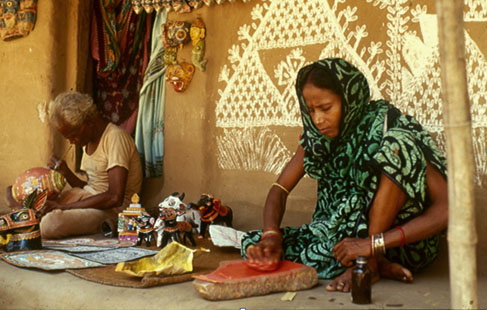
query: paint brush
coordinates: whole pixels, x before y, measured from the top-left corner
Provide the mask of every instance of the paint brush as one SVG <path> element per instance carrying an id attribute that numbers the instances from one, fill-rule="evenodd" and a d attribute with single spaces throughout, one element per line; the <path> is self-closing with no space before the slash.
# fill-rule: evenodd
<path id="1" fill-rule="evenodd" d="M 64 159 L 67 154 L 71 149 L 73 145 L 74 144 L 70 144 L 68 148 L 65 151 L 62 156 L 58 159 L 57 158 L 54 166 L 53 169 L 56 170 L 58 169 L 61 161 L 64 160 Z"/>

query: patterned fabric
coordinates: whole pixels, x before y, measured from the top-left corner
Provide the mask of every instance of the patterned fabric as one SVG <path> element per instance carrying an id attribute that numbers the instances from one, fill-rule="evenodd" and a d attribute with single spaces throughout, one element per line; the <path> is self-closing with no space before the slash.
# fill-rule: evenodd
<path id="1" fill-rule="evenodd" d="M 383 100 L 369 102 L 369 87 L 364 75 L 349 63 L 341 59 L 324 59 L 301 69 L 298 75 L 296 86 L 303 123 L 303 131 L 300 142 L 305 151 L 304 168 L 307 174 L 318 181 L 318 199 L 311 223 L 298 228 L 283 227 L 283 258 L 315 267 L 321 278 L 332 278 L 342 273 L 346 269 L 333 256 L 333 246 L 346 237 L 366 238 L 368 234 L 368 210 L 378 186 L 381 173 L 385 174 L 399 186 L 407 195 L 407 201 L 396 217 L 393 226 L 400 225 L 422 213 L 429 204 L 426 187 L 426 165 L 427 161 L 446 178 L 446 162 L 444 157 L 437 149 L 431 137 L 414 118 L 403 114 L 389 103 Z M 302 94 L 302 89 L 311 69 L 319 66 L 325 68 L 338 81 L 342 91 L 342 119 L 340 125 L 340 134 L 335 138 L 329 138 L 320 133 L 314 125 Z M 433 236 L 428 239 L 399 248 L 388 249 L 387 258 L 415 271 L 429 264 L 438 254 L 438 236 Z M 249 245 L 260 241 L 261 231 L 251 231 L 244 237 L 242 245 L 242 255 Z"/>
<path id="2" fill-rule="evenodd" d="M 144 82 L 140 93 L 139 108 L 135 136 L 136 145 L 143 164 L 144 177 L 157 177 L 162 176 L 163 168 L 164 142 L 164 115 L 165 93 L 166 88 L 165 83 L 165 78 L 166 66 L 163 60 L 165 50 L 161 40 L 162 28 L 166 21 L 167 17 L 167 13 L 164 9 L 162 13 L 157 14 L 153 27 L 151 57 L 144 76 Z"/>
<path id="3" fill-rule="evenodd" d="M 139 97 L 137 97 L 142 85 L 143 73 L 148 62 L 150 37 L 152 22 L 152 15 L 142 14 L 137 16 L 131 8 L 131 0 L 94 0 L 94 6 L 91 38 L 92 44 L 92 56 L 96 62 L 96 79 L 95 84 L 96 92 L 95 99 L 103 116 L 108 120 L 118 125 L 124 124 L 137 110 Z M 126 129 L 126 125 L 121 125 Z"/>

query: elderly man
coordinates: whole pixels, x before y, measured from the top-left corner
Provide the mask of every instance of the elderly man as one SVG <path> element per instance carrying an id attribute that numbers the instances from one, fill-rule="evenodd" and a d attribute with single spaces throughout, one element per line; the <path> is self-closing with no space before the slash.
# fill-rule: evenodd
<path id="1" fill-rule="evenodd" d="M 64 190 L 56 200 L 48 200 L 46 206 L 42 211 L 44 215 L 40 223 L 42 237 L 49 239 L 61 238 L 73 235 L 93 234 L 100 231 L 101 225 L 104 221 L 115 223 L 118 214 L 124 207 L 130 203 L 130 197 L 135 193 L 139 192 L 142 184 L 142 172 L 140 160 L 135 144 L 131 136 L 124 130 L 102 118 L 99 114 L 93 100 L 90 96 L 76 92 L 67 92 L 59 95 L 49 104 L 49 118 L 52 125 L 71 143 L 83 148 L 83 154 L 81 164 L 81 170 L 85 171 L 88 177 L 87 182 L 81 179 L 71 171 L 63 160 L 52 157 L 48 166 L 61 172 L 65 177 L 71 188 Z M 12 207 L 18 206 L 10 193 L 10 186 L 7 190 L 7 197 Z"/>

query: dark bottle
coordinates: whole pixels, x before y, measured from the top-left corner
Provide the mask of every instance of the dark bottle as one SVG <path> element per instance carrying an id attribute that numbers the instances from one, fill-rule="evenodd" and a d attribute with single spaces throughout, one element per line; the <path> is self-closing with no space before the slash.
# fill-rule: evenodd
<path id="1" fill-rule="evenodd" d="M 371 272 L 367 264 L 367 258 L 361 256 L 357 258 L 355 267 L 352 271 L 352 286 L 351 290 L 352 298 L 352 302 L 356 304 L 371 304 Z"/>

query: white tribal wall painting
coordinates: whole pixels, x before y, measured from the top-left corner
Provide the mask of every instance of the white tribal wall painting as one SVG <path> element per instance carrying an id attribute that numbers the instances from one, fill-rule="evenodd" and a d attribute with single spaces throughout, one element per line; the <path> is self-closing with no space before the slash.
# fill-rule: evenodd
<path id="1" fill-rule="evenodd" d="M 255 170 L 278 174 L 295 150 L 289 150 L 282 141 L 275 126 L 302 127 L 294 87 L 294 80 L 300 67 L 319 58 L 330 57 L 343 57 L 355 64 L 366 76 L 370 84 L 373 99 L 384 98 L 392 102 L 404 112 L 413 115 L 435 136 L 440 147 L 445 148 L 443 133 L 437 29 L 434 1 L 386 0 L 347 1 L 343 0 L 263 0 L 256 3 L 251 12 L 252 23 L 241 26 L 236 36 L 240 42 L 229 49 L 228 64 L 223 65 L 218 78 L 227 84 L 217 91 L 220 97 L 216 103 L 216 126 L 218 130 L 217 142 L 218 148 L 217 158 L 220 169 Z M 486 86 L 487 63 L 484 52 L 466 30 L 467 69 L 473 126 L 474 146 L 478 183 L 487 176 L 487 93 Z M 487 3 L 483 0 L 465 0 L 465 25 L 476 23 L 487 24 Z M 275 63 L 271 68 L 261 60 L 273 58 Z M 308 52 L 318 46 L 320 50 L 318 54 Z M 371 21 L 371 10 L 375 20 Z M 377 18 L 383 24 L 378 26 Z"/>

